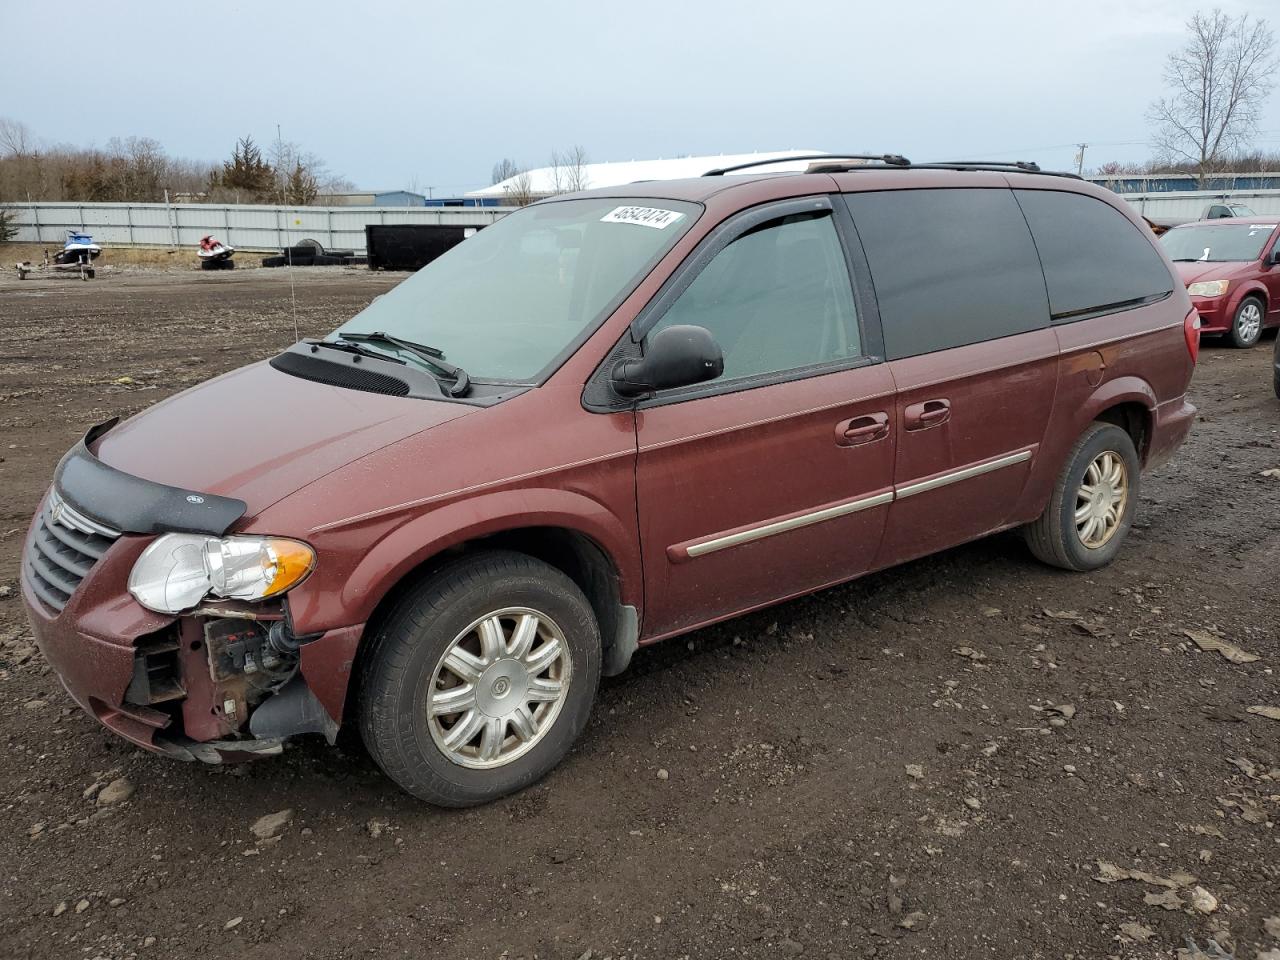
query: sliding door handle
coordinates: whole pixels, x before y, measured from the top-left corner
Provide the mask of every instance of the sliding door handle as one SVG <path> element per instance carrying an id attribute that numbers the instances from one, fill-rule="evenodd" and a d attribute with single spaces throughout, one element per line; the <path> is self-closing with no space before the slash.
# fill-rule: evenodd
<path id="1" fill-rule="evenodd" d="M 904 424 L 907 431 L 923 430 L 947 422 L 950 417 L 950 400 L 940 398 L 909 405 L 904 412 Z"/>

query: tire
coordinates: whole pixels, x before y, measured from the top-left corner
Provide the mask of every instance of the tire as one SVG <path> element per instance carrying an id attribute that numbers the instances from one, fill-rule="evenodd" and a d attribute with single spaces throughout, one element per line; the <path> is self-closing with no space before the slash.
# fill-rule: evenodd
<path id="1" fill-rule="evenodd" d="M 601 668 L 601 637 L 591 606 L 581 591 L 562 571 L 522 553 L 496 551 L 465 557 L 438 570 L 401 599 L 374 634 L 358 675 L 359 726 L 367 749 L 384 772 L 408 793 L 439 806 L 462 807 L 485 803 L 520 790 L 539 780 L 564 758 L 586 725 L 596 694 Z M 460 643 L 471 653 L 479 679 L 471 684 L 470 701 L 458 713 L 428 716 L 428 698 L 467 686 L 447 666 L 444 657 Z M 541 679 L 530 681 L 533 671 L 518 669 L 516 624 L 528 612 L 537 615 L 540 625 L 527 654 L 534 659 L 547 651 L 553 635 L 561 653 Z M 565 691 L 558 701 L 535 703 L 530 736 L 518 734 L 514 719 L 485 719 L 524 702 L 522 683 L 556 684 L 557 670 Z M 486 659 L 478 624 L 499 612 L 507 646 L 480 672 Z M 497 724 L 498 737 L 482 725 L 451 754 L 446 739 L 452 733 L 464 737 L 470 721 Z M 485 757 L 485 744 L 498 741 L 504 757 Z"/>
<path id="2" fill-rule="evenodd" d="M 1273 368 L 1273 386 L 1276 397 L 1280 400 L 1280 334 L 1278 334 L 1275 342 Z"/>
<path id="3" fill-rule="evenodd" d="M 1024 535 L 1031 552 L 1044 563 L 1073 571 L 1090 571 L 1104 566 L 1114 559 L 1131 527 L 1136 510 L 1140 485 L 1140 464 L 1132 439 L 1126 431 L 1112 424 L 1095 421 L 1077 440 L 1055 485 L 1047 507 L 1040 517 L 1024 528 Z M 1079 492 L 1091 465 L 1101 460 L 1108 453 L 1124 466 L 1125 495 L 1114 524 L 1095 532 L 1089 544 L 1085 543 L 1085 532 L 1078 528 L 1075 515 L 1080 503 Z M 1108 498 L 1100 495 L 1097 510 L 1103 510 Z M 1111 484 L 1098 485 L 1105 491 L 1111 489 Z"/>
<path id="4" fill-rule="evenodd" d="M 1257 297 L 1250 296 L 1243 299 L 1237 309 L 1227 338 L 1235 348 L 1251 348 L 1259 342 L 1266 309 Z M 1242 324 L 1248 332 L 1242 333 Z"/>
<path id="5" fill-rule="evenodd" d="M 287 259 L 283 256 L 271 256 L 262 258 L 262 267 L 267 268 L 275 268 L 285 266 Z"/>

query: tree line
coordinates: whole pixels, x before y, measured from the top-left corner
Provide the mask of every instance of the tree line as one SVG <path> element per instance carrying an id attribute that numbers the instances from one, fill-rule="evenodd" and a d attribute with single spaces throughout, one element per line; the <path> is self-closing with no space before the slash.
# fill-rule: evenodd
<path id="1" fill-rule="evenodd" d="M 585 149 L 578 144 L 563 150 L 553 150 L 549 162 L 550 195 L 580 191 L 590 187 L 588 168 L 589 161 Z M 530 169 L 509 158 L 504 158 L 494 164 L 491 173 L 491 184 L 495 185 L 509 181 L 504 189 L 508 203 L 514 206 L 525 206 L 543 196 L 548 195 L 548 191 L 535 189 Z"/>
<path id="2" fill-rule="evenodd" d="M 103 148 L 40 143 L 26 124 L 0 116 L 0 203 L 21 201 L 122 202 L 160 202 L 166 199 L 196 202 L 267 203 L 290 205 L 314 205 L 322 194 L 353 189 L 348 181 L 331 173 L 321 159 L 292 142 L 278 139 L 264 150 L 249 136 L 238 139 L 227 161 L 212 163 L 171 156 L 157 140 L 145 137 L 111 138 Z"/>

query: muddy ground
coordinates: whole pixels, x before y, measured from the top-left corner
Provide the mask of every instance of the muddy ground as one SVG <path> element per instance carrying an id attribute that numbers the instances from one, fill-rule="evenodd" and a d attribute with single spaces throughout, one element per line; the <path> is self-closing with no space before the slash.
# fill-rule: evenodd
<path id="1" fill-rule="evenodd" d="M 294 340 L 290 285 L 283 271 L 224 274 L 119 274 L 94 280 L 0 280 L 0 594 L 0 956 L 45 958 L 446 956 L 451 958 L 906 957 L 1075 958 L 1205 956 L 1272 959 L 1280 942 L 1280 723 L 1247 708 L 1280 705 L 1277 579 L 1280 567 L 1280 480 L 1261 473 L 1280 466 L 1280 409 L 1270 385 L 1271 338 L 1250 352 L 1207 344 L 1192 389 L 1202 417 L 1178 458 L 1144 482 L 1139 522 L 1117 564 L 1095 575 L 1067 575 L 1035 564 L 1016 535 L 999 536 L 641 652 L 627 675 L 605 682 L 586 738 L 559 771 L 526 793 L 471 812 L 443 812 L 410 800 L 379 773 L 354 739 L 302 742 L 280 759 L 232 769 L 186 765 L 146 754 L 108 735 L 73 705 L 31 646 L 17 589 L 19 551 L 29 516 L 59 457 L 90 423 L 139 410 L 171 392 L 278 350 Z M 357 270 L 296 270 L 297 320 L 303 336 L 322 333 L 401 278 Z M 1239 664 L 1194 645 L 1184 630 L 1226 639 L 1260 659 Z M 250 825 L 286 807 L 294 813 L 279 840 L 256 844 Z"/>

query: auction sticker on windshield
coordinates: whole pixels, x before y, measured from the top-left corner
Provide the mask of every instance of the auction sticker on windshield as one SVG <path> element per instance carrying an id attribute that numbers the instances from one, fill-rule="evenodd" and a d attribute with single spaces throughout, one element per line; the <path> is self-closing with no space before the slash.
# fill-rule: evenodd
<path id="1" fill-rule="evenodd" d="M 618 206 L 601 218 L 601 222 L 622 223 L 631 223 L 658 229 L 664 229 L 683 218 L 683 213 L 657 208 L 635 206 Z"/>

